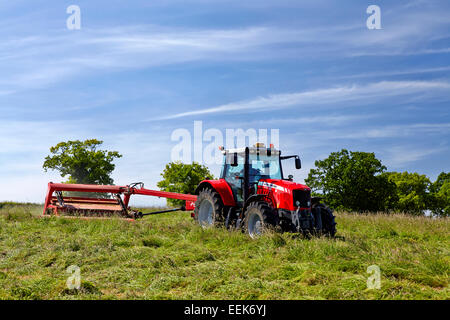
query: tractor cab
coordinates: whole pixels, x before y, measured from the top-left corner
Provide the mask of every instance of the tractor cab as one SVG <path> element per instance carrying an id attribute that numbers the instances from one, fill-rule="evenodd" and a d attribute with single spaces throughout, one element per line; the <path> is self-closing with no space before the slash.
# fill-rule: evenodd
<path id="1" fill-rule="evenodd" d="M 235 200 L 239 206 L 242 206 L 245 200 L 250 196 L 258 192 L 258 185 L 260 181 L 269 180 L 283 180 L 282 161 L 281 152 L 275 149 L 272 144 L 267 149 L 263 143 L 257 143 L 254 147 L 231 149 L 227 150 L 221 149 L 224 156 L 224 160 L 222 168 L 221 176 L 229 185 L 232 191 Z M 290 156 L 283 159 L 295 157 L 297 168 L 301 167 L 299 156 Z"/>

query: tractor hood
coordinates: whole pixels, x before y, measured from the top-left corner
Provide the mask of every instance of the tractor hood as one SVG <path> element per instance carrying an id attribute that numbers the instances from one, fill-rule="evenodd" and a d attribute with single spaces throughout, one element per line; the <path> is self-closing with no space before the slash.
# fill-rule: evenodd
<path id="1" fill-rule="evenodd" d="M 275 179 L 260 179 L 258 183 L 259 186 L 273 188 L 281 191 L 290 192 L 293 190 L 311 190 L 308 186 L 291 181 L 287 180 Z"/>
<path id="2" fill-rule="evenodd" d="M 282 209 L 290 211 L 297 210 L 295 204 L 298 200 L 302 204 L 302 208 L 306 208 L 310 207 L 310 189 L 308 186 L 291 181 L 287 180 L 275 179 L 261 179 L 258 183 L 258 193 L 263 194 L 268 194 L 272 198 L 272 202 L 275 204 L 277 209 Z"/>

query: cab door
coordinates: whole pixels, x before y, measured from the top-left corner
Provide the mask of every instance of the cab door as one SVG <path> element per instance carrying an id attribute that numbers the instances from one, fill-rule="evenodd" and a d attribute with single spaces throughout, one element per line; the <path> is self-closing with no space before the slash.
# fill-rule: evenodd
<path id="1" fill-rule="evenodd" d="M 233 155 L 227 155 L 225 158 L 224 170 L 223 171 L 222 176 L 229 185 L 231 189 L 236 203 L 240 206 L 242 206 L 243 200 L 243 195 L 242 188 L 244 176 L 244 157 L 242 154 L 238 154 L 238 159 L 237 166 L 230 166 L 231 160 L 227 157 Z"/>

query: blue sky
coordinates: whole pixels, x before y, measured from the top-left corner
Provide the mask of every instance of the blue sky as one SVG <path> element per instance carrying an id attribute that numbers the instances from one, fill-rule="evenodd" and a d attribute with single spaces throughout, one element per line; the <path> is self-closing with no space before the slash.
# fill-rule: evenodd
<path id="1" fill-rule="evenodd" d="M 292 163 L 284 170 L 293 172 L 296 180 L 303 181 L 315 160 L 341 149 L 374 152 L 391 171 L 418 171 L 434 179 L 442 171 L 449 171 L 450 91 L 450 3 L 446 1 L 230 1 L 182 0 L 162 1 L 24 1 L 0 2 L 0 186 L 0 200 L 43 202 L 47 181 L 62 181 L 57 173 L 44 173 L 41 165 L 51 146 L 63 140 L 94 138 L 102 139 L 106 148 L 120 151 L 124 155 L 117 162 L 114 178 L 118 185 L 142 180 L 149 187 L 155 186 L 176 142 L 171 140 L 172 131 L 181 128 L 193 130 L 194 121 L 203 121 L 203 129 L 280 129 L 280 147 L 284 153 L 301 154 L 304 169 L 294 172 Z M 366 7 L 376 3 L 381 9 L 381 30 L 368 30 Z M 73 3 L 81 8 L 81 30 L 68 30 L 66 8 Z M 218 175 L 218 166 L 212 166 L 212 171 Z"/>

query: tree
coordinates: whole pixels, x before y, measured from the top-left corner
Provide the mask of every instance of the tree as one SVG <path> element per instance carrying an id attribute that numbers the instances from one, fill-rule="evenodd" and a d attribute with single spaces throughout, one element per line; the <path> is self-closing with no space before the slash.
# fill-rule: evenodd
<path id="1" fill-rule="evenodd" d="M 311 187 L 313 192 L 320 192 L 327 204 L 337 209 L 356 211 L 369 211 L 373 212 L 380 211 L 387 211 L 396 201 L 395 185 L 388 180 L 386 176 L 381 175 L 387 168 L 376 158 L 374 153 L 360 152 L 350 152 L 347 150 L 343 149 L 339 152 L 333 152 L 327 159 L 314 161 L 316 168 L 309 171 L 308 178 L 304 180 Z"/>
<path id="2" fill-rule="evenodd" d="M 213 175 L 210 172 L 207 167 L 195 162 L 191 164 L 185 164 L 178 161 L 167 164 L 162 174 L 160 175 L 164 178 L 156 184 L 160 189 L 164 191 L 188 194 L 194 194 L 196 187 L 202 180 L 209 179 L 214 179 Z M 184 205 L 185 201 L 176 199 L 167 199 L 167 204 L 174 206 L 180 206 Z"/>
<path id="3" fill-rule="evenodd" d="M 436 195 L 437 203 L 437 208 L 433 211 L 436 215 L 443 216 L 450 216 L 450 181 L 446 181 L 442 186 L 439 191 Z"/>
<path id="4" fill-rule="evenodd" d="M 68 177 L 68 183 L 95 184 L 99 184 L 106 185 L 113 184 L 113 180 L 110 176 L 116 166 L 112 163 L 114 159 L 122 157 L 117 151 L 109 151 L 96 149 L 104 142 L 94 139 L 90 139 L 83 141 L 76 140 L 58 143 L 56 146 L 50 148 L 51 156 L 46 156 L 43 167 L 46 172 L 50 169 L 59 171 L 62 177 Z"/>
<path id="5" fill-rule="evenodd" d="M 394 209 L 403 212 L 420 215 L 433 206 L 434 201 L 431 192 L 430 194 L 431 183 L 430 179 L 426 175 L 422 175 L 417 173 L 400 172 L 387 172 L 383 174 L 392 182 L 395 183 L 398 199 Z"/>
<path id="6" fill-rule="evenodd" d="M 441 172 L 434 183 L 431 186 L 431 192 L 435 193 L 439 192 L 439 191 L 445 183 L 450 181 L 450 173 Z"/>
<path id="7" fill-rule="evenodd" d="M 433 197 L 434 201 L 434 205 L 432 206 L 432 210 L 435 215 L 442 216 L 450 216 L 450 173 L 441 172 L 435 182 L 431 186 L 431 190 Z"/>

